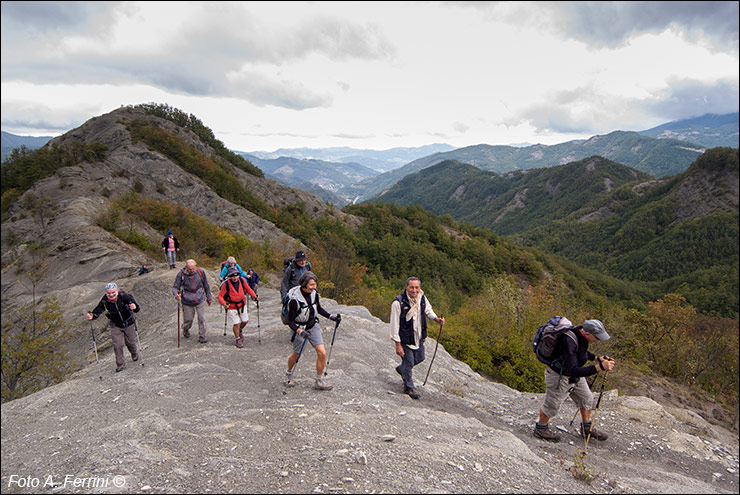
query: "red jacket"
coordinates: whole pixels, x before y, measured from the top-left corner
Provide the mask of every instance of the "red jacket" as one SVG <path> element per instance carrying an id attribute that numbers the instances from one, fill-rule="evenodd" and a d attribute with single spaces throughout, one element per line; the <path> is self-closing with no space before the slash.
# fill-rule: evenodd
<path id="1" fill-rule="evenodd" d="M 240 276 L 239 281 L 236 285 L 229 278 L 224 282 L 221 287 L 218 298 L 220 303 L 223 305 L 227 303 L 229 304 L 228 309 L 234 309 L 239 310 L 246 304 L 246 296 L 247 294 L 254 299 L 256 296 L 255 292 L 250 288 L 245 278 Z"/>

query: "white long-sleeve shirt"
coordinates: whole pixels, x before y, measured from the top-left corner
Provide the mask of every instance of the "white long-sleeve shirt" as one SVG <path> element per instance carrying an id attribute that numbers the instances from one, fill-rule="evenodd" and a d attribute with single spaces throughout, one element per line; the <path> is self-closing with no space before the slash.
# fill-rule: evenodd
<path id="1" fill-rule="evenodd" d="M 393 341 L 400 342 L 399 330 L 400 324 L 401 305 L 398 300 L 394 300 L 391 306 L 390 325 L 390 336 Z M 433 310 L 432 306 L 424 294 L 423 296 L 426 300 L 426 305 L 425 314 L 428 320 L 434 320 L 438 317 Z M 421 342 L 421 324 L 418 331 L 415 327 L 415 341 L 420 344 Z M 415 350 L 419 348 L 419 345 L 409 345 L 408 347 Z"/>

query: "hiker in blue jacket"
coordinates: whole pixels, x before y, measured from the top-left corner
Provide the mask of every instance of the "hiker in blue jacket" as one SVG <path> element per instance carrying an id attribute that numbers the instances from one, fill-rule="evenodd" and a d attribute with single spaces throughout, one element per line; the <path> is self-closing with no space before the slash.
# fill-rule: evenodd
<path id="1" fill-rule="evenodd" d="M 248 284 L 252 290 L 256 293 L 258 284 L 259 284 L 259 277 L 257 273 L 251 268 L 247 271 L 246 277 Z"/>
<path id="2" fill-rule="evenodd" d="M 593 396 L 585 377 L 594 375 L 601 371 L 611 371 L 614 367 L 615 361 L 607 356 L 598 357 L 588 351 L 588 345 L 598 340 L 605 341 L 610 338 L 600 320 L 586 320 L 580 327 L 573 327 L 571 322 L 566 318 L 562 318 L 558 327 L 572 327 L 560 336 L 555 348 L 553 357 L 562 357 L 562 369 L 553 363 L 558 369 L 547 366 L 545 373 L 546 395 L 539 412 L 539 418 L 533 433 L 535 437 L 554 442 L 560 441 L 560 434 L 549 429 L 548 423 L 557 413 L 563 402 L 570 396 L 578 406 L 582 417 L 581 432 L 585 439 L 590 432 L 591 437 L 597 440 L 606 440 L 609 435 L 592 427 L 591 419 Z M 597 361 L 594 365 L 584 366 L 587 361 Z"/>
<path id="3" fill-rule="evenodd" d="M 239 272 L 240 276 L 248 280 L 247 275 L 241 268 L 237 263 L 234 257 L 229 256 L 226 260 L 222 265 L 222 269 L 219 277 L 219 281 L 222 282 L 228 278 L 227 274 L 230 267 L 235 267 Z"/>

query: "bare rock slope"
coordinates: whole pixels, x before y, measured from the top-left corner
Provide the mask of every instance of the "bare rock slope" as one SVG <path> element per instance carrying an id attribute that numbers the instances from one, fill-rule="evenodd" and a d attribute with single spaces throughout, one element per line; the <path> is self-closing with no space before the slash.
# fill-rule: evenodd
<path id="1" fill-rule="evenodd" d="M 331 352 L 326 378 L 335 386 L 330 392 L 313 390 L 315 352 L 307 349 L 296 367 L 297 386 L 286 390 L 281 383 L 290 349 L 289 330 L 279 322 L 279 292 L 263 286 L 259 313 L 251 302 L 245 349 L 237 349 L 216 303 L 207 309 L 209 343 L 200 344 L 192 337 L 177 344 L 177 307 L 170 293 L 175 270 L 159 269 L 147 275 L 119 280 L 119 286 L 133 293 L 142 306 L 138 325 L 142 347 L 142 360 L 115 374 L 114 358 L 100 320 L 95 321 L 97 333 L 102 331 L 99 364 L 94 359 L 90 341 L 89 364 L 66 381 L 2 406 L 2 492 L 116 493 L 133 492 L 171 493 L 204 492 L 243 493 L 738 493 L 738 447 L 736 437 L 684 410 L 666 408 L 647 398 L 605 394 L 595 422 L 612 436 L 605 442 L 591 442 L 582 463 L 575 462 L 584 445 L 569 422 L 575 406 L 568 400 L 553 425 L 563 430 L 563 442 L 554 445 L 534 438 L 530 433 L 543 396 L 518 392 L 479 376 L 464 364 L 450 357 L 440 344 L 427 386 L 421 386 L 435 347 L 434 339 L 427 340 L 427 361 L 414 369 L 421 399 L 406 397 L 394 368 L 398 364 L 386 325 L 360 306 L 346 307 L 325 299 L 324 307 L 343 316 L 332 348 L 333 323 L 322 322 L 324 339 Z M 101 290 L 97 287 L 82 303 L 93 302 Z"/>

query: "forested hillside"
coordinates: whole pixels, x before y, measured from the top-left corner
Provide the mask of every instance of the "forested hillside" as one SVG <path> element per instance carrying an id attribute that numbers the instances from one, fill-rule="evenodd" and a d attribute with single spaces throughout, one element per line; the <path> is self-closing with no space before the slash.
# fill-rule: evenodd
<path id="1" fill-rule="evenodd" d="M 677 290 L 700 310 L 731 317 L 738 316 L 738 178 L 737 149 L 715 148 L 700 156 L 686 172 L 658 180 L 607 159 L 595 157 L 555 167 L 499 175 L 456 162 L 443 162 L 402 180 L 377 200 L 402 204 L 417 204 L 437 214 L 449 214 L 459 220 L 509 236 L 525 245 L 534 246 L 621 279 L 639 284 L 654 297 Z"/>

